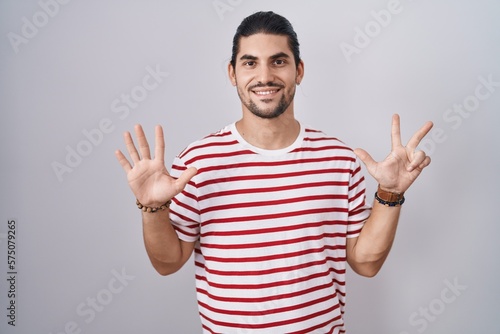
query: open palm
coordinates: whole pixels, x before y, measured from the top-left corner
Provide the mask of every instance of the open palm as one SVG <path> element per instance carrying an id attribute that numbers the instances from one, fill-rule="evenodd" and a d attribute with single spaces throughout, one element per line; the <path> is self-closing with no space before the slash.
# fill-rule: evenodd
<path id="1" fill-rule="evenodd" d="M 363 149 L 355 149 L 354 151 L 366 166 L 368 171 L 379 184 L 382 189 L 397 193 L 402 193 L 406 191 L 421 173 L 423 169 L 430 164 L 430 157 L 420 150 L 416 151 L 417 147 L 421 141 L 433 126 L 432 122 L 428 122 L 421 127 L 411 138 L 406 146 L 403 146 L 401 142 L 400 125 L 400 120 L 399 115 L 395 114 L 392 119 L 392 128 L 391 132 L 392 148 L 388 156 L 382 162 L 377 162 Z"/>
<path id="2" fill-rule="evenodd" d="M 158 207 L 162 205 L 182 191 L 189 181 L 197 172 L 195 168 L 189 168 L 181 174 L 178 179 L 172 178 L 169 174 L 164 163 L 164 157 L 165 145 L 162 127 L 158 125 L 155 129 L 155 155 L 152 160 L 150 148 L 141 125 L 135 125 L 135 132 L 138 143 L 139 151 L 137 149 L 129 132 L 124 133 L 124 139 L 132 164 L 128 160 L 123 153 L 118 149 L 115 153 L 116 157 L 126 173 L 129 185 L 136 198 L 144 205 L 150 207 Z"/>

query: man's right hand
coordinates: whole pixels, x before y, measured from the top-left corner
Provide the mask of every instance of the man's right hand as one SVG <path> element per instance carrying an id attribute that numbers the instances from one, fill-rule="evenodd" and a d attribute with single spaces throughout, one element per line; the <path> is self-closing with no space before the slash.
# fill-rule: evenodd
<path id="1" fill-rule="evenodd" d="M 185 170 L 178 179 L 172 178 L 165 167 L 164 158 L 165 145 L 162 127 L 158 124 L 155 129 L 155 144 L 154 159 L 151 158 L 150 148 L 141 125 L 137 124 L 134 128 L 139 148 L 139 153 L 129 132 L 124 133 L 124 139 L 126 147 L 132 161 L 132 165 L 121 151 L 117 150 L 115 154 L 120 164 L 126 173 L 129 185 L 137 200 L 143 205 L 149 207 L 159 207 L 165 203 L 183 190 L 186 185 L 197 172 L 196 168 L 192 167 Z"/>

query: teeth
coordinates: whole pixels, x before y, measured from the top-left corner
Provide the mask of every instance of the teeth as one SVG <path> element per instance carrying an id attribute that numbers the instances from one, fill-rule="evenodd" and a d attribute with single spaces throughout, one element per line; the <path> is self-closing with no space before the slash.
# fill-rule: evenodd
<path id="1" fill-rule="evenodd" d="M 255 93 L 258 95 L 268 95 L 276 92 L 276 90 L 272 90 L 270 91 L 256 91 Z"/>

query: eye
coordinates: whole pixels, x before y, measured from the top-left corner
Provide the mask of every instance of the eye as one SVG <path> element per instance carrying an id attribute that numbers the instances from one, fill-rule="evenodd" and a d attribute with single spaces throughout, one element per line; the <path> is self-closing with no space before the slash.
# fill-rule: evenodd
<path id="1" fill-rule="evenodd" d="M 274 62 L 274 64 L 280 66 L 280 65 L 284 65 L 286 64 L 286 60 L 282 59 L 276 59 Z"/>
<path id="2" fill-rule="evenodd" d="M 247 67 L 251 67 L 255 66 L 255 61 L 246 61 L 248 62 L 244 62 L 243 65 Z"/>

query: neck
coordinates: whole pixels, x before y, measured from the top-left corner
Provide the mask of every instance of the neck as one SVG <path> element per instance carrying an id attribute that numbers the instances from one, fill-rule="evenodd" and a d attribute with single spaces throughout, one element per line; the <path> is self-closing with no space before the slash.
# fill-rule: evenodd
<path id="1" fill-rule="evenodd" d="M 264 119 L 249 113 L 244 113 L 243 118 L 236 122 L 236 128 L 240 134 L 246 141 L 252 145 L 263 149 L 274 150 L 285 148 L 291 145 L 297 138 L 300 132 L 300 124 L 293 116 L 293 114 L 285 113 L 273 119 Z"/>

